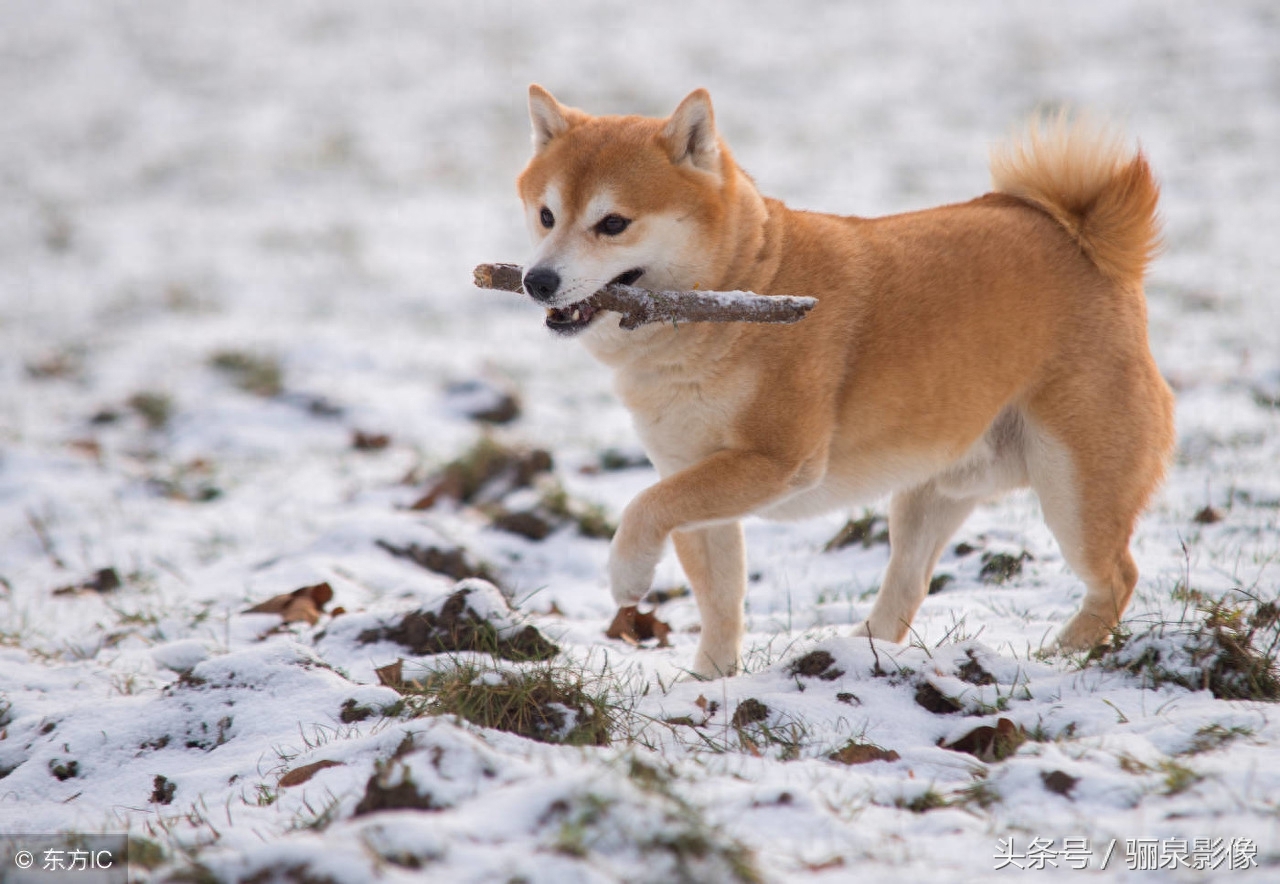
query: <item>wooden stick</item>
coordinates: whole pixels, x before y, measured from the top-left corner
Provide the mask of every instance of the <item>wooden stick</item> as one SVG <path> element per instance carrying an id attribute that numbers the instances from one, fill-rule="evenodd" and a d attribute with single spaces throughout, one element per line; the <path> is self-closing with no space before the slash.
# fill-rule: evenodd
<path id="1" fill-rule="evenodd" d="M 678 291 L 652 291 L 628 285 L 608 284 L 585 300 L 596 309 L 622 313 L 621 327 L 630 330 L 646 324 L 658 322 L 736 322 L 793 323 L 801 321 L 817 302 L 815 298 L 791 296 L 765 296 L 748 292 Z M 477 287 L 521 293 L 523 268 L 513 264 L 480 264 L 474 270 L 474 282 Z"/>

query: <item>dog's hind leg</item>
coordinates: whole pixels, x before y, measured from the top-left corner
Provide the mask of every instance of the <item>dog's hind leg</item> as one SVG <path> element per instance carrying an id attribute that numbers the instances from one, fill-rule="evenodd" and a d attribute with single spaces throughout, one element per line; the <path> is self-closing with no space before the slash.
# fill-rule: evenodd
<path id="1" fill-rule="evenodd" d="M 693 673 L 707 679 L 735 674 L 739 669 L 742 637 L 744 630 L 744 601 L 746 589 L 745 543 L 741 523 L 736 522 L 673 532 L 672 537 L 679 560 L 691 584 L 702 622 L 701 640 L 693 662 Z"/>
<path id="2" fill-rule="evenodd" d="M 914 617 L 925 597 L 932 572 L 948 540 L 963 522 L 980 499 L 976 496 L 956 497 L 942 493 L 933 480 L 921 486 L 894 494 L 890 502 L 889 525 L 891 555 L 884 579 L 869 617 L 855 629 L 855 633 L 896 642 L 904 641 Z"/>
<path id="3" fill-rule="evenodd" d="M 1104 640 L 1119 621 L 1133 593 L 1139 573 L 1128 548 L 1136 520 L 1163 474 L 1165 456 L 1173 444 L 1172 398 L 1152 365 L 1148 375 L 1136 369 L 1124 378 L 1132 389 L 1125 389 L 1123 383 L 1097 384 L 1107 393 L 1086 398 L 1078 389 L 1056 390 L 1031 406 L 1025 452 L 1030 478 L 1040 500 L 1046 523 L 1058 542 L 1067 563 L 1086 585 L 1086 593 L 1079 612 L 1064 626 L 1056 641 L 1061 650 L 1085 650 Z M 1074 404 L 1070 412 L 1060 407 L 1063 401 Z M 1074 378 L 1060 386 L 1080 383 Z"/>

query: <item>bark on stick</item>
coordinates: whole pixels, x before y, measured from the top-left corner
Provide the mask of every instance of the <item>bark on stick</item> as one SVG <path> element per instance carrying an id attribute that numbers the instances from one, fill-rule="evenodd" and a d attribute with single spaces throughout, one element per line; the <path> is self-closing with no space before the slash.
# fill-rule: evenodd
<path id="1" fill-rule="evenodd" d="M 628 285 L 608 284 L 586 300 L 593 308 L 622 313 L 621 328 L 631 329 L 654 322 L 739 322 L 794 323 L 800 321 L 817 302 L 815 298 L 792 296 L 764 296 L 748 292 L 678 291 L 652 291 Z M 482 288 L 521 293 L 523 268 L 513 264 L 480 264 L 474 270 L 475 285 Z"/>

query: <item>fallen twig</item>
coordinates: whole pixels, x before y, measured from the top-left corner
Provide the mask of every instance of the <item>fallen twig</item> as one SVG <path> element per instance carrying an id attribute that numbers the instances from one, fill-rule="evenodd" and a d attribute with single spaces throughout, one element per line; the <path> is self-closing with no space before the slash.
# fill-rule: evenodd
<path id="1" fill-rule="evenodd" d="M 621 327 L 630 330 L 646 324 L 658 322 L 738 322 L 793 323 L 800 321 L 817 302 L 815 298 L 791 296 L 764 296 L 748 292 L 678 291 L 652 291 L 628 285 L 608 284 L 585 300 L 593 307 L 622 314 Z M 523 268 L 513 264 L 479 264 L 474 271 L 474 283 L 481 288 L 521 293 Z"/>

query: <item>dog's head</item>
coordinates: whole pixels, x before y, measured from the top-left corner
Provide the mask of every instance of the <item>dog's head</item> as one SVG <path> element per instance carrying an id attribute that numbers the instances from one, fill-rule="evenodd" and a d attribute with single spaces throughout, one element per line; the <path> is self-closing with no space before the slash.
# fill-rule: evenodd
<path id="1" fill-rule="evenodd" d="M 547 327 L 562 334 L 573 335 L 589 326 L 598 313 L 584 301 L 609 281 L 636 284 L 654 290 L 676 290 L 711 284 L 707 277 L 712 258 L 704 240 L 723 214 L 722 184 L 727 158 L 717 137 L 709 94 L 701 89 L 689 94 L 667 120 L 630 116 L 594 116 L 562 105 L 544 88 L 533 84 L 528 92 L 534 155 L 517 181 L 535 251 L 525 268 L 525 292 L 547 307 Z"/>

